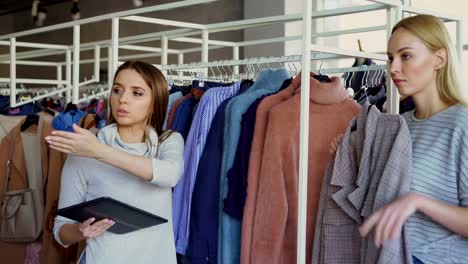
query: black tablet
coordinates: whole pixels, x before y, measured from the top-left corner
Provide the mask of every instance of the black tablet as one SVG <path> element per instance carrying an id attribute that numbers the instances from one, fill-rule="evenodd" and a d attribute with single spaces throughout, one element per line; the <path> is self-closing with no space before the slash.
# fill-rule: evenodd
<path id="1" fill-rule="evenodd" d="M 57 214 L 81 223 L 92 217 L 93 217 L 98 221 L 102 219 L 109 219 L 115 221 L 115 224 L 107 230 L 107 231 L 117 234 L 122 234 L 161 224 L 166 223 L 168 220 L 156 215 L 147 212 L 127 204 L 108 197 L 103 197 L 57 210 Z"/>

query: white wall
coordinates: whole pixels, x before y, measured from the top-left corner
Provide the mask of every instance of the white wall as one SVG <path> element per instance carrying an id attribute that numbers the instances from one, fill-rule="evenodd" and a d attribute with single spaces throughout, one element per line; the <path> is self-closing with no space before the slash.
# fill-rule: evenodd
<path id="1" fill-rule="evenodd" d="M 281 15 L 285 14 L 284 9 L 285 7 L 284 0 L 244 0 L 244 18 L 246 19 Z M 283 24 L 277 24 L 275 25 L 265 26 L 244 30 L 244 39 L 245 41 L 270 38 L 283 37 L 285 32 Z M 284 54 L 284 43 L 271 43 L 271 44 L 252 46 L 243 48 L 245 57 L 247 58 L 251 57 L 272 56 L 280 56 Z"/>

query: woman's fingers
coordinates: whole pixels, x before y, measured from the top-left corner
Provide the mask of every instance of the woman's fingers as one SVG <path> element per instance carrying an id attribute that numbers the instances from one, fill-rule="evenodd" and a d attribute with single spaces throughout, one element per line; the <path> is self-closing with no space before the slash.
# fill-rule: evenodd
<path id="1" fill-rule="evenodd" d="M 59 143 L 63 144 L 70 145 L 73 143 L 73 140 L 67 138 L 56 136 L 49 136 L 45 138 L 48 143 L 55 142 L 55 143 Z"/>
<path id="2" fill-rule="evenodd" d="M 55 142 L 51 141 L 50 143 L 49 141 L 49 145 L 52 147 L 60 148 L 61 149 L 70 150 L 70 145 L 65 144 L 57 142 Z"/>
<path id="3" fill-rule="evenodd" d="M 69 150 L 53 146 L 49 146 L 53 149 L 67 154 L 69 154 L 72 152 Z"/>
<path id="4" fill-rule="evenodd" d="M 381 216 L 382 212 L 382 210 L 379 210 L 370 216 L 363 224 L 359 229 L 361 236 L 364 237 L 368 235 L 368 234 L 372 229 L 378 222 Z"/>
<path id="5" fill-rule="evenodd" d="M 107 219 L 103 219 L 92 224 L 91 224 L 94 220 L 94 218 L 91 218 L 81 224 L 80 225 L 80 230 L 85 238 L 94 238 L 99 236 L 107 230 L 113 225 L 115 224 L 115 222 L 111 220 Z M 93 221 L 90 220 L 92 219 Z"/>
<path id="6" fill-rule="evenodd" d="M 115 224 L 115 222 L 111 220 L 110 220 L 106 222 L 97 227 L 96 228 L 93 232 L 92 236 L 96 237 L 100 236 L 102 234 Z"/>

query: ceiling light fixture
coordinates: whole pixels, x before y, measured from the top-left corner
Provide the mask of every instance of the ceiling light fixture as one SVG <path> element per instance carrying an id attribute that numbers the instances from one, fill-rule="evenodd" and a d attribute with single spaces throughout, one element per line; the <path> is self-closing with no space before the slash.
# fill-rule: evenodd
<path id="1" fill-rule="evenodd" d="M 140 7 L 144 4 L 144 0 L 133 0 L 133 3 L 135 7 Z"/>
<path id="2" fill-rule="evenodd" d="M 41 6 L 40 1 L 41 0 L 34 0 L 32 6 L 31 14 L 33 19 L 33 21 L 36 26 L 43 26 L 44 22 L 47 17 L 47 10 L 43 7 Z"/>
<path id="3" fill-rule="evenodd" d="M 71 11 L 72 19 L 74 20 L 78 20 L 80 19 L 80 15 L 79 0 L 73 0 Z"/>

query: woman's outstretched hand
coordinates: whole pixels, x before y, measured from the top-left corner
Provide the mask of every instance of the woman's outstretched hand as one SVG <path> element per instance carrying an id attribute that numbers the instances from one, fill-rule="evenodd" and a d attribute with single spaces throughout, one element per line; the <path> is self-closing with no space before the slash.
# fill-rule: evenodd
<path id="1" fill-rule="evenodd" d="M 44 139 L 50 144 L 50 148 L 60 151 L 64 153 L 69 154 L 86 157 L 96 158 L 101 147 L 102 143 L 99 142 L 94 134 L 87 130 L 80 127 L 75 124 L 73 124 L 74 133 L 71 132 L 55 130 L 48 136 Z"/>

